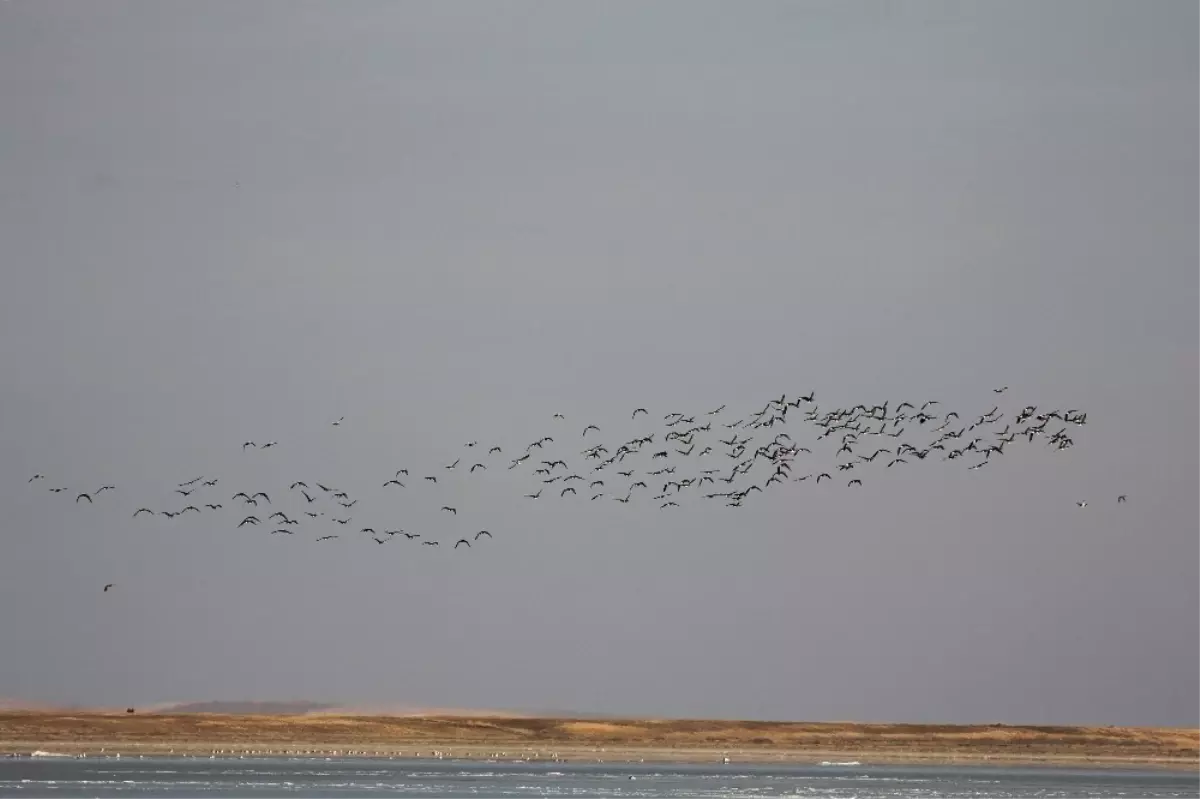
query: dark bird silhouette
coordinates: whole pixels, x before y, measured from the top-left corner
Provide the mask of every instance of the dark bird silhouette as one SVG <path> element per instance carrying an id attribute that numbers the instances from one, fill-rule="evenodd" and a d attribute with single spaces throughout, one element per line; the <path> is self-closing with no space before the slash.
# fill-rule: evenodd
<path id="1" fill-rule="evenodd" d="M 593 424 L 588 426 L 584 428 L 582 436 L 586 437 L 587 432 L 591 430 L 596 430 L 597 432 L 601 431 L 599 427 Z"/>
<path id="2" fill-rule="evenodd" d="M 636 419 L 638 413 L 648 414 L 647 410 L 644 408 L 636 408 L 633 412 L 631 419 Z"/>
<path id="3" fill-rule="evenodd" d="M 500 453 L 502 452 L 502 448 L 498 446 L 494 446 L 489 449 L 489 454 Z"/>
<path id="4" fill-rule="evenodd" d="M 536 499 L 540 497 L 544 488 L 538 490 L 535 494 L 530 494 L 524 495 L 528 498 L 532 498 Z"/>
<path id="5" fill-rule="evenodd" d="M 477 469 L 482 469 L 486 470 L 487 467 L 481 463 L 476 463 L 469 469 L 470 473 L 473 473 Z"/>
<path id="6" fill-rule="evenodd" d="M 293 490 L 299 486 L 305 489 L 309 488 L 306 482 L 300 481 L 296 481 L 291 484 L 290 489 Z"/>
<path id="7" fill-rule="evenodd" d="M 91 496 L 85 493 L 80 493 L 76 498 L 76 503 L 78 503 L 80 499 L 86 498 L 91 504 L 93 501 Z"/>
<path id="8" fill-rule="evenodd" d="M 460 544 L 466 544 L 469 548 L 472 544 L 466 539 L 459 539 L 455 544 L 454 548 L 457 549 Z"/>
<path id="9" fill-rule="evenodd" d="M 453 463 L 444 467 L 448 470 L 452 470 L 456 468 L 461 459 L 456 459 Z"/>
<path id="10" fill-rule="evenodd" d="M 340 426 L 344 420 L 344 416 L 343 416 L 332 422 L 332 426 Z"/>
<path id="11" fill-rule="evenodd" d="M 154 515 L 154 511 L 148 508 L 142 508 L 137 509 L 133 515 L 134 519 L 140 514 L 144 512 Z"/>
<path id="12" fill-rule="evenodd" d="M 239 528 L 247 523 L 256 525 L 260 523 L 260 520 L 255 516 L 247 516 L 236 526 Z"/>
<path id="13" fill-rule="evenodd" d="M 993 393 L 998 394 L 1002 393 L 1008 389 L 1008 386 L 1004 386 L 1002 387 L 997 389 L 993 389 Z"/>
<path id="14" fill-rule="evenodd" d="M 481 530 L 475 534 L 475 540 L 478 540 L 481 536 L 485 535 L 490 538 L 494 537 L 489 531 L 485 530 Z"/>
<path id="15" fill-rule="evenodd" d="M 1127 501 L 1127 499 L 1126 495 L 1119 495 L 1117 499 L 1118 504 L 1119 503 L 1123 503 Z"/>
<path id="16" fill-rule="evenodd" d="M 862 486 L 862 481 L 859 479 L 851 479 L 847 484 L 848 487 L 855 485 Z"/>
<path id="17" fill-rule="evenodd" d="M 248 441 L 243 443 L 243 450 L 244 450 L 248 447 L 257 447 L 257 445 L 252 441 Z"/>
<path id="18" fill-rule="evenodd" d="M 430 481 L 435 483 L 438 481 L 437 480 L 436 476 L 427 476 L 424 478 L 426 481 Z"/>
<path id="19" fill-rule="evenodd" d="M 815 482 L 819 484 L 822 478 L 831 479 L 831 475 L 827 473 L 820 473 L 817 477 Z"/>
<path id="20" fill-rule="evenodd" d="M 384 483 L 383 487 L 394 484 L 401 487 L 405 487 L 405 484 L 396 479 L 392 479 Z"/>
<path id="21" fill-rule="evenodd" d="M 183 496 L 186 497 L 193 493 L 194 489 L 191 490 L 177 489 L 176 488 L 175 493 L 179 493 Z"/>
<path id="22" fill-rule="evenodd" d="M 317 542 L 335 539 L 340 536 L 334 535 L 326 535 L 320 537 L 316 539 Z"/>
<path id="23" fill-rule="evenodd" d="M 107 592 L 112 588 L 114 587 L 114 584 L 109 583 L 111 584 L 105 584 L 103 588 L 103 592 Z"/>
<path id="24" fill-rule="evenodd" d="M 212 510 L 222 509 L 220 508 L 224 507 L 220 504 L 206 504 L 205 508 L 206 507 Z"/>
<path id="25" fill-rule="evenodd" d="M 438 546 L 440 542 L 436 541 L 427 541 L 429 540 L 421 542 L 423 546 Z"/>
<path id="26" fill-rule="evenodd" d="M 40 479 L 45 479 L 44 475 L 38 473 L 31 477 L 28 481 L 30 483 Z"/>
<path id="27" fill-rule="evenodd" d="M 440 510 L 450 512 L 455 515 L 457 514 L 457 509 L 449 506 L 442 506 Z"/>

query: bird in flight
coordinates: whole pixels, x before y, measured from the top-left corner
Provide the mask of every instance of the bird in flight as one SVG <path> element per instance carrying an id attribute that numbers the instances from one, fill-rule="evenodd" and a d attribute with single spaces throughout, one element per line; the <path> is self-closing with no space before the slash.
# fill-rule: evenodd
<path id="1" fill-rule="evenodd" d="M 340 426 L 344 420 L 344 416 L 332 422 L 332 426 Z"/>
<path id="2" fill-rule="evenodd" d="M 31 483 L 36 480 L 45 479 L 45 476 L 39 473 L 31 477 L 27 482 Z"/>
<path id="3" fill-rule="evenodd" d="M 1127 496 L 1122 494 L 1118 496 L 1117 501 L 1119 503 L 1123 503 L 1127 501 Z"/>
<path id="4" fill-rule="evenodd" d="M 1085 508 L 1088 504 L 1089 503 L 1085 500 L 1086 501 L 1077 501 L 1076 504 L 1079 508 Z"/>
<path id="5" fill-rule="evenodd" d="M 113 588 L 115 584 L 110 583 L 103 586 L 103 592 L 107 592 L 112 588 Z"/>
<path id="6" fill-rule="evenodd" d="M 154 515 L 154 511 L 148 508 L 143 507 L 138 509 L 133 515 L 134 519 L 140 514 L 144 512 L 149 514 Z"/>
<path id="7" fill-rule="evenodd" d="M 85 493 L 80 493 L 76 498 L 76 504 L 82 499 L 87 499 L 91 503 L 93 502 L 92 497 Z"/>
<path id="8" fill-rule="evenodd" d="M 993 393 L 998 394 L 1002 393 L 1008 389 L 1008 386 L 1004 386 L 1000 388 L 993 389 Z"/>
<path id="9" fill-rule="evenodd" d="M 645 408 L 636 408 L 633 412 L 631 419 L 635 419 L 638 413 L 649 414 Z"/>
<path id="10" fill-rule="evenodd" d="M 480 536 L 486 535 L 490 538 L 494 537 L 488 530 L 482 530 L 475 534 L 475 540 L 478 540 Z"/>
<path id="11" fill-rule="evenodd" d="M 455 515 L 457 514 L 457 509 L 449 506 L 442 506 L 440 510 L 450 512 Z"/>
<path id="12" fill-rule="evenodd" d="M 460 544 L 466 544 L 469 548 L 472 544 L 466 539 L 459 539 L 453 548 L 457 549 Z"/>

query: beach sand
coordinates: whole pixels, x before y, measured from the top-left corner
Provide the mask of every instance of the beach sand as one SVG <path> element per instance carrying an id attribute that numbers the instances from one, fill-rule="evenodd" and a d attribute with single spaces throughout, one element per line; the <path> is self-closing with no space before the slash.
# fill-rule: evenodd
<path id="1" fill-rule="evenodd" d="M 1196 770 L 1200 765 L 1200 730 L 1176 728 L 1065 727 L 992 725 L 942 725 L 620 719 L 584 719 L 454 715 L 422 716 L 316 714 L 293 715 L 243 715 L 196 713 L 124 713 L 49 711 L 0 711 L 0 753 L 29 754 L 36 751 L 67 754 L 178 755 L 305 755 L 434 757 L 512 760 L 710 762 L 790 762 L 1034 764 L 1173 767 Z"/>

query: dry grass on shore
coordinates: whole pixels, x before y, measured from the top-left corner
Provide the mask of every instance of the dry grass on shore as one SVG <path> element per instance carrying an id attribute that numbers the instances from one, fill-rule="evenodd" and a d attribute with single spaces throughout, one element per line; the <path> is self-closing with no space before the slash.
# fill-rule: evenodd
<path id="1" fill-rule="evenodd" d="M 841 754 L 865 761 L 934 761 L 1075 762 L 1173 765 L 1193 768 L 1200 764 L 1200 729 L 1154 728 L 885 724 L 621 719 L 566 719 L 477 716 L 290 715 L 237 715 L 194 713 L 156 714 L 0 711 L 0 751 L 31 751 L 38 749 L 78 752 L 120 749 L 145 753 L 175 751 L 348 750 L 387 753 L 451 750 L 455 756 L 484 757 L 500 753 L 575 758 L 686 760 L 727 754 L 740 760 L 805 760 Z"/>

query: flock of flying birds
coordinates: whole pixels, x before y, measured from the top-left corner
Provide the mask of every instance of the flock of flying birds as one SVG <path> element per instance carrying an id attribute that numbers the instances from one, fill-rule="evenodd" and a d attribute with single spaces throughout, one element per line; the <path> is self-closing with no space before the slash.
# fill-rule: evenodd
<path id="1" fill-rule="evenodd" d="M 732 419 L 725 405 L 700 413 L 671 412 L 662 417 L 659 429 L 646 408 L 634 408 L 628 421 L 642 430 L 622 441 L 603 443 L 603 431 L 596 423 L 573 429 L 563 414 L 553 414 L 554 429 L 515 453 L 473 440 L 464 444 L 464 454 L 423 472 L 405 467 L 381 477 L 382 488 L 408 494 L 460 474 L 473 480 L 496 468 L 516 472 L 533 480 L 523 497 L 530 501 L 616 502 L 627 505 L 648 503 L 665 512 L 688 502 L 716 503 L 736 510 L 755 495 L 793 483 L 840 484 L 856 490 L 891 468 L 911 468 L 928 460 L 957 461 L 970 471 L 983 470 L 1013 447 L 1037 442 L 1058 453 L 1074 445 L 1071 430 L 1087 424 L 1087 413 L 1077 409 L 1042 409 L 1030 404 L 1014 412 L 1002 412 L 998 404 L 981 413 L 961 415 L 935 401 L 865 404 L 822 410 L 813 392 L 789 398 L 786 394 L 739 418 Z M 180 482 L 173 490 L 179 498 L 175 508 L 136 507 L 132 519 L 166 519 L 222 513 L 236 529 L 250 528 L 289 538 L 305 532 L 318 543 L 350 538 L 382 545 L 396 540 L 434 549 L 444 542 L 411 529 L 354 525 L 360 499 L 331 482 L 296 479 L 276 492 L 245 487 L 228 496 L 219 478 L 202 475 Z M 56 485 L 48 491 L 74 497 L 74 502 L 93 504 L 117 487 L 107 484 L 87 492 Z M 448 548 L 469 550 L 494 534 L 482 528 L 456 539 Z M 265 450 L 279 446 L 277 441 L 244 441 L 241 450 Z M 814 447 L 832 451 L 831 463 L 815 465 Z M 457 518 L 458 507 L 446 504 L 439 511 Z M 809 437 L 792 426 L 796 421 L 808 427 Z M 30 484 L 47 479 L 41 472 L 28 479 Z M 991 390 L 1000 396 L 1007 386 Z M 344 416 L 331 423 L 342 427 Z"/>

